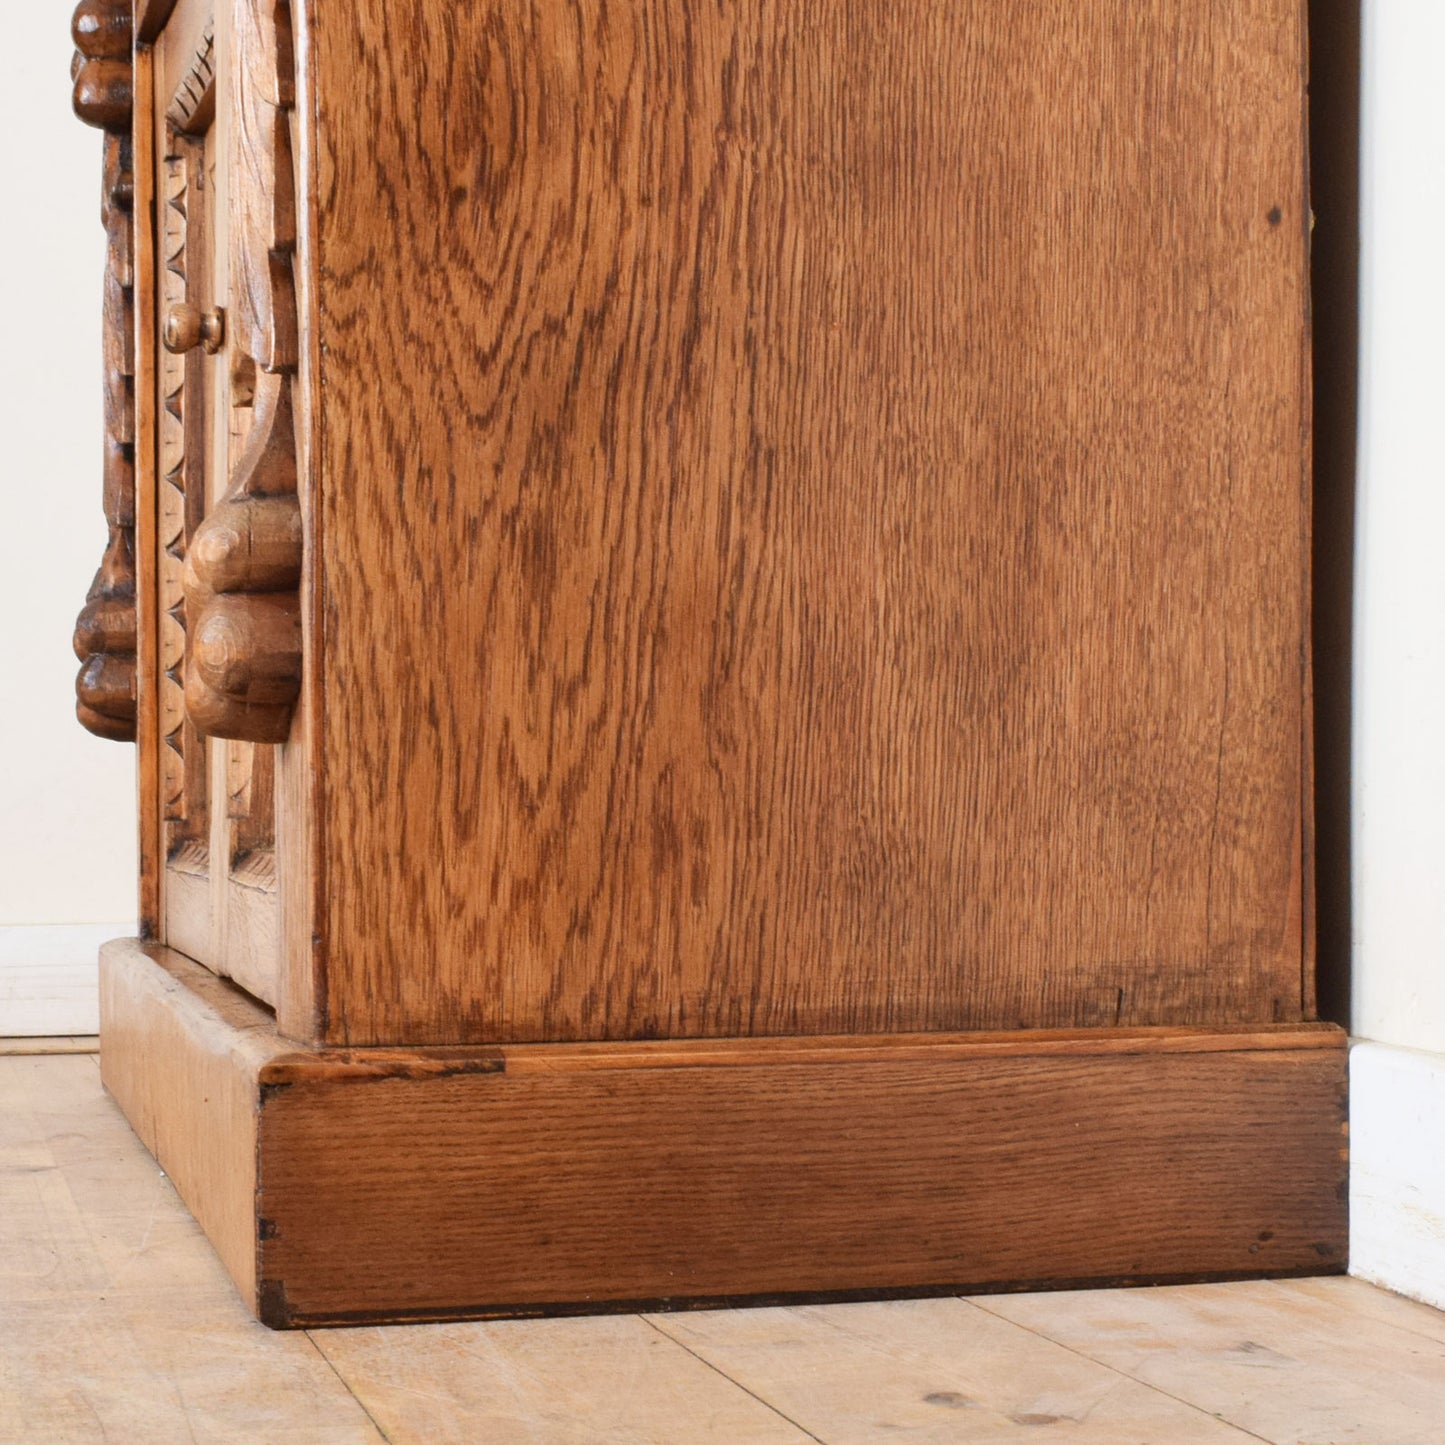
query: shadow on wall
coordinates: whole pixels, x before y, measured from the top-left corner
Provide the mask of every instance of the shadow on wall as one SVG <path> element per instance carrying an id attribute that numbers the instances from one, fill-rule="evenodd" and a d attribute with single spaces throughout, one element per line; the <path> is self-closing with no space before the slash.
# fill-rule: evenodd
<path id="1" fill-rule="evenodd" d="M 1315 717 L 1315 780 L 1319 1005 L 1321 1017 L 1348 1027 L 1350 1018 L 1351 906 L 1350 772 L 1353 581 L 1357 438 L 1361 0 L 1313 0 L 1309 7 L 1310 75 L 1309 101 L 1311 198 L 1315 219 L 1312 249 L 1314 457 L 1313 614 Z"/>

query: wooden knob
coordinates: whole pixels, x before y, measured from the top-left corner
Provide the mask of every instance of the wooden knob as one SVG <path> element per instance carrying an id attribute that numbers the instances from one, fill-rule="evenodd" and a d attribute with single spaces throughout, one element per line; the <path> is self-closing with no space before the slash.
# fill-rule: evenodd
<path id="1" fill-rule="evenodd" d="M 201 345 L 208 354 L 217 354 L 224 342 L 224 312 L 218 308 L 204 313 L 190 303 L 178 303 L 168 309 L 163 330 L 163 344 L 169 352 L 176 354 L 185 353 Z"/>

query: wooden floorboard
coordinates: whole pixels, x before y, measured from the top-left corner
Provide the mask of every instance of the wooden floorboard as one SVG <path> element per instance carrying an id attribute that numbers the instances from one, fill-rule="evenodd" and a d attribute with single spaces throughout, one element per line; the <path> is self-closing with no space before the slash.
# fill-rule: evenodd
<path id="1" fill-rule="evenodd" d="M 655 1316 L 652 1323 L 830 1445 L 856 1445 L 881 1439 L 1001 1441 L 1045 1438 L 1080 1445 L 1110 1445 L 1139 1440 L 1209 1445 L 1248 1441 L 1248 1435 L 1061 1346 L 953 1298 Z"/>
<path id="2" fill-rule="evenodd" d="M 1351 1303 L 1346 1293 L 1300 1292 L 1270 1280 L 1182 1288 L 987 1298 L 977 1302 L 981 1309 L 1031 1330 L 1269 1441 L 1376 1440 L 1394 1445 L 1439 1445 L 1445 1437 L 1445 1341 L 1391 1323 Z"/>
<path id="3" fill-rule="evenodd" d="M 103 1096 L 94 1056 L 0 1056 L 0 1441 L 6 1442 L 279 1441 L 343 1445 L 384 1439 L 309 1339 L 302 1335 L 279 1336 L 252 1320 L 200 1230 L 113 1105 Z"/>
<path id="4" fill-rule="evenodd" d="M 1325 1303 L 1339 1316 L 1364 1316 L 1445 1344 L 1445 1312 L 1377 1287 L 1362 1279 L 1307 1278 L 1278 1282 L 1286 1293 L 1301 1300 L 1312 1299 Z"/>
<path id="5" fill-rule="evenodd" d="M 535 1441 L 558 1445 L 666 1445 L 682 1440 L 731 1445 L 794 1445 L 811 1437 L 638 1316 L 605 1317 L 316 1331 L 312 1338 L 391 1440 L 443 1445 L 507 1445 Z"/>
<path id="6" fill-rule="evenodd" d="M 1260 1440 L 1292 1445 L 1438 1445 L 1445 1408 L 1445 1315 L 1347 1278 L 682 1314 L 276 1333 L 254 1323 L 196 1225 L 102 1089 L 94 1056 L 9 1054 L 0 1047 L 0 1442 L 183 1441 L 391 1442 L 395 1445 L 456 1441 L 687 1445 L 691 1442 L 1036 1441 L 1040 1439 L 1120 1445 Z"/>

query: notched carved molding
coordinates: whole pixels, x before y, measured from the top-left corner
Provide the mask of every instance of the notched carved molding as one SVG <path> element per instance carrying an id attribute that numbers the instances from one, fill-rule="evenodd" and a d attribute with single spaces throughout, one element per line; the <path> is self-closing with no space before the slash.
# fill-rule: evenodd
<path id="1" fill-rule="evenodd" d="M 248 358 L 255 372 L 254 418 L 224 496 L 197 530 L 187 549 L 184 582 L 189 639 L 185 692 L 186 714 L 201 735 L 270 743 L 286 740 L 301 681 L 299 586 L 302 552 L 292 391 L 298 359 L 298 322 L 293 264 L 296 241 L 296 204 L 291 147 L 294 71 L 290 0 L 239 0 L 234 9 L 228 93 L 231 102 L 230 195 L 232 368 L 240 374 Z"/>
<path id="2" fill-rule="evenodd" d="M 204 808 L 206 756 L 193 731 L 186 726 L 184 687 L 186 641 L 183 572 L 188 530 L 198 521 L 204 502 L 203 449 L 194 458 L 188 448 L 188 427 L 199 432 L 198 418 L 186 416 L 188 357 L 161 348 L 156 353 L 160 400 L 158 411 L 157 557 L 159 678 L 157 683 L 163 815 L 183 847 L 187 824 L 205 824 L 192 815 L 193 802 Z M 185 302 L 189 294 L 188 265 L 189 213 L 193 166 L 204 163 L 197 156 L 166 154 L 158 230 L 163 308 Z"/>
<path id="3" fill-rule="evenodd" d="M 74 648 L 82 664 L 76 683 L 78 720 L 94 734 L 114 740 L 134 741 L 136 721 L 136 612 L 134 542 L 135 507 L 134 451 L 135 435 L 134 373 L 133 164 L 129 130 L 133 103 L 131 10 L 128 0 L 81 0 L 73 15 L 72 34 L 77 50 L 72 66 L 73 105 L 79 118 L 106 131 L 103 154 L 102 221 L 108 238 L 103 295 L 104 406 L 103 505 L 108 531 L 107 547 L 74 631 Z"/>
<path id="4" fill-rule="evenodd" d="M 166 120 L 174 130 L 189 133 L 204 131 L 214 115 L 216 78 L 215 69 L 214 27 L 209 23 L 203 31 L 199 49 L 183 76 L 167 108 Z"/>

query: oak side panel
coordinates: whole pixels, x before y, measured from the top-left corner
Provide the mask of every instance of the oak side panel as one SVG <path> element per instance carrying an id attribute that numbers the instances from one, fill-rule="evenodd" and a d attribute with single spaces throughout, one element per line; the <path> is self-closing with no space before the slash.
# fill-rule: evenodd
<path id="1" fill-rule="evenodd" d="M 1305 237 L 1300 0 L 1093 6 L 661 0 L 606 7 L 307 0 L 318 209 L 308 278 L 320 335 L 316 415 L 322 711 L 312 717 L 326 770 L 313 844 L 324 881 L 327 1038 L 398 1043 L 1292 1020 L 1304 1017 L 1303 677 Z"/>
<path id="2" fill-rule="evenodd" d="M 886 1042 L 852 1060 L 756 1058 L 740 1047 L 727 1062 L 690 1067 L 619 1053 L 612 1068 L 567 1068 L 565 1047 L 503 1048 L 503 1071 L 376 1079 L 328 1078 L 292 1066 L 262 1084 L 260 1184 L 262 1316 L 274 1325 L 724 1299 L 1343 1269 L 1345 1244 L 1344 1035 L 1330 1029 L 1303 1047 L 1178 1052 L 1134 1039 L 1135 1053 L 1029 1055 L 1028 1047 L 895 1057 Z"/>

